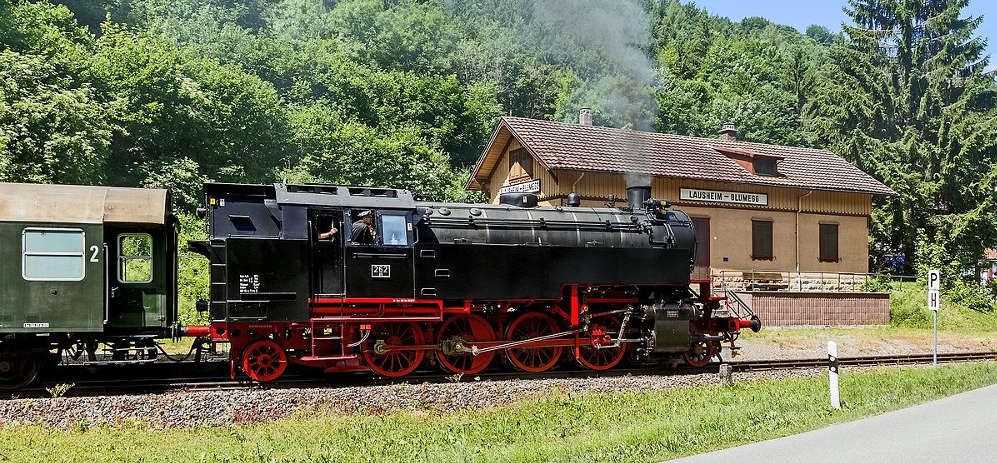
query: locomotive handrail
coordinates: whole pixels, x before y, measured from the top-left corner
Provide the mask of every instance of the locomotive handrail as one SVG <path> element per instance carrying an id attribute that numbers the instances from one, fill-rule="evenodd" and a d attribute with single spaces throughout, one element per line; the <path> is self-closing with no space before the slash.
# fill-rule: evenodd
<path id="1" fill-rule="evenodd" d="M 727 305 L 729 310 L 731 307 L 730 299 L 737 303 L 737 305 L 741 307 L 747 313 L 742 316 L 741 311 L 736 308 L 732 310 L 738 318 L 747 318 L 755 315 L 753 310 L 737 293 L 732 290 L 727 290 L 728 303 Z"/>
<path id="2" fill-rule="evenodd" d="M 608 221 L 602 222 L 555 220 L 525 219 L 482 219 L 476 218 L 472 222 L 465 219 L 451 218 L 423 218 L 426 224 L 436 224 L 446 226 L 474 228 L 481 226 L 485 226 L 497 228 L 502 227 L 509 227 L 528 226 L 534 228 L 541 228 L 550 229 L 562 227 L 568 229 L 596 230 L 600 231 L 609 230 L 642 232 L 644 228 L 640 222 L 614 222 Z"/>

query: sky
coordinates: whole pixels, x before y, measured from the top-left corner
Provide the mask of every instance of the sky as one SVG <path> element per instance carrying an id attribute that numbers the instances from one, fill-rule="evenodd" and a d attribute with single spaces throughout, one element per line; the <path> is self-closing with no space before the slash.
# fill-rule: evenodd
<path id="1" fill-rule="evenodd" d="M 773 22 L 793 26 L 803 33 L 810 24 L 823 25 L 833 32 L 839 32 L 841 23 L 847 20 L 841 8 L 847 4 L 846 0 L 693 0 L 697 6 L 705 9 L 714 15 L 727 17 L 737 22 L 745 17 L 760 16 Z M 992 0 L 972 0 L 963 14 L 984 17 L 982 24 L 977 30 L 977 34 L 989 40 L 987 51 L 991 56 L 990 69 L 997 67 L 997 61 L 994 57 L 997 52 L 997 3 Z"/>

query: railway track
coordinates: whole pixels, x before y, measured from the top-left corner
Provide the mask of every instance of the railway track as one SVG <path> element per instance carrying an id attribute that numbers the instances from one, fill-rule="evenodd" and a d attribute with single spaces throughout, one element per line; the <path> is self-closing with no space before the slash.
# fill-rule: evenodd
<path id="1" fill-rule="evenodd" d="M 75 381 L 65 378 L 50 378 L 35 387 L 0 394 L 0 399 L 40 397 L 49 397 L 48 389 L 67 382 L 75 385 L 67 391 L 66 396 L 121 395 L 175 391 L 210 391 L 252 388 L 295 388 L 372 386 L 411 383 L 441 383 L 472 380 L 491 381 L 518 379 L 545 379 L 639 375 L 684 375 L 716 372 L 720 364 L 714 363 L 704 368 L 647 366 L 615 369 L 601 372 L 578 369 L 554 370 L 539 374 L 500 371 L 479 373 L 472 376 L 462 377 L 429 371 L 416 373 L 402 378 L 383 378 L 364 373 L 352 373 L 323 376 L 288 375 L 273 383 L 263 384 L 242 380 L 233 380 L 221 374 L 166 378 L 127 378 L 80 380 Z M 728 362 L 736 372 L 825 368 L 827 364 L 827 358 L 807 358 L 803 359 L 790 359 Z M 875 366 L 928 364 L 932 362 L 932 353 L 871 356 L 839 357 L 839 366 Z M 997 360 L 997 352 L 962 352 L 938 354 L 938 363 Z"/>

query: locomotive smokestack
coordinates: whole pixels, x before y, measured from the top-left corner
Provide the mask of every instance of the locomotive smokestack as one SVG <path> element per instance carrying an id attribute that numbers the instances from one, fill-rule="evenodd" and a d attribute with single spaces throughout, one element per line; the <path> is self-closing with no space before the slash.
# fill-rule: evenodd
<path id="1" fill-rule="evenodd" d="M 644 209 L 643 203 L 651 198 L 651 188 L 652 174 L 630 172 L 625 175 L 627 195 L 627 205 L 632 209 Z"/>

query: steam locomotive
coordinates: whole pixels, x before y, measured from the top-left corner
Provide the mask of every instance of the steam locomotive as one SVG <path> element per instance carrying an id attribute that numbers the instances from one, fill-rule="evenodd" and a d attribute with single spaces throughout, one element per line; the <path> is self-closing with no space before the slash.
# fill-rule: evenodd
<path id="1" fill-rule="evenodd" d="M 504 194 L 498 205 L 425 202 L 400 189 L 310 184 L 255 185 L 206 183 L 206 207 L 197 211 L 208 218 L 209 239 L 188 243 L 191 249 L 211 260 L 210 300 L 200 304 L 209 314 L 208 336 L 215 342 L 229 342 L 232 376 L 241 371 L 256 381 L 274 381 L 292 364 L 316 367 L 331 372 L 370 370 L 385 377 L 403 377 L 428 362 L 457 374 L 474 374 L 500 361 L 525 372 L 543 372 L 571 359 L 587 369 L 606 370 L 623 362 L 682 356 L 690 365 L 703 366 L 719 353 L 722 341 L 733 344 L 742 328 L 760 329 L 760 320 L 749 312 L 732 313 L 720 297 L 710 297 L 708 282 L 695 291 L 689 280 L 697 244 L 691 219 L 664 200 L 650 199 L 650 185 L 631 185 L 625 207 L 579 207 L 576 195 L 568 198 L 569 207 L 538 207 L 536 195 L 525 193 Z M 359 241 L 347 231 L 355 226 L 371 236 Z"/>
<path id="2" fill-rule="evenodd" d="M 198 302 L 198 309 L 209 312 L 208 326 L 177 326 L 177 226 L 167 190 L 59 185 L 0 184 L 0 239 L 9 243 L 0 249 L 0 389 L 14 389 L 33 382 L 42 366 L 74 359 L 89 362 L 156 362 L 163 337 L 196 336 L 195 346 L 228 342 L 231 372 L 264 382 L 278 379 L 290 364 L 317 367 L 329 372 L 369 370 L 387 377 L 401 377 L 431 363 L 457 374 L 473 374 L 499 363 L 527 372 L 543 372 L 569 360 L 591 370 L 605 370 L 624 362 L 680 357 L 693 366 L 705 366 L 727 341 L 732 346 L 742 328 L 760 329 L 760 321 L 750 312 L 709 294 L 709 282 L 701 282 L 698 293 L 689 278 L 697 243 L 690 218 L 663 200 L 651 199 L 649 185 L 630 186 L 625 207 L 579 207 L 577 196 L 569 195 L 567 207 L 538 207 L 535 194 L 503 194 L 500 204 L 461 204 L 417 201 L 407 190 L 312 184 L 261 185 L 206 183 L 206 205 L 197 212 L 208 219 L 209 239 L 187 243 L 189 248 L 210 260 L 210 300 Z"/>

